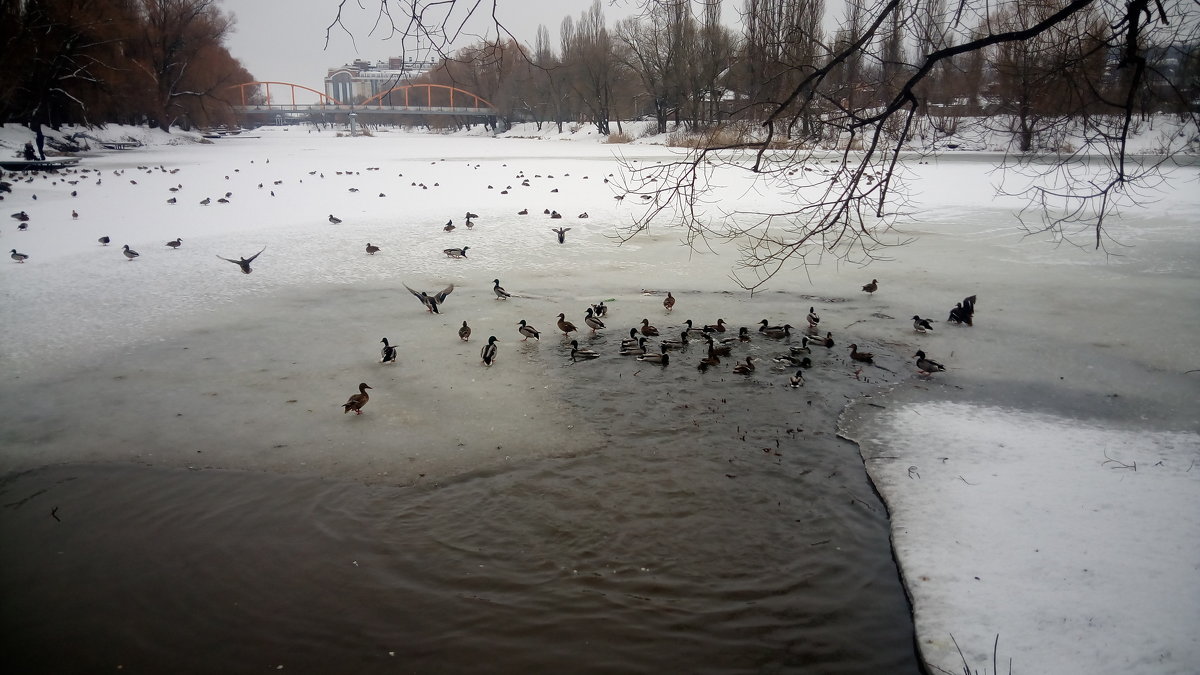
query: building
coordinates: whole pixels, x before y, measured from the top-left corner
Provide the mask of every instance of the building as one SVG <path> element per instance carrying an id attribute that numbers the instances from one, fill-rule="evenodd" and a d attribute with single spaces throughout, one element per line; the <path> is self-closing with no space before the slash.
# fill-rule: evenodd
<path id="1" fill-rule="evenodd" d="M 422 61 L 411 58 L 393 57 L 385 61 L 379 61 L 373 64 L 363 60 L 357 60 L 352 63 L 335 68 L 330 68 L 324 80 L 325 94 L 345 104 L 360 102 L 375 95 L 405 83 L 433 69 L 439 63 L 434 61 Z"/>

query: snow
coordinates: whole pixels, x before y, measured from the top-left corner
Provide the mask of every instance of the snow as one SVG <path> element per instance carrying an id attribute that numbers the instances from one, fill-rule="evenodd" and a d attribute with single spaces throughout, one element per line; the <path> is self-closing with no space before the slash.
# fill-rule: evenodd
<path id="1" fill-rule="evenodd" d="M 356 139 L 297 127 L 266 128 L 206 143 L 197 135 L 112 127 L 89 132 L 98 140 L 139 140 L 139 150 L 91 152 L 81 164 L 89 173 L 33 175 L 3 201 L 9 212 L 29 211 L 29 231 L 3 224 L 4 247 L 30 254 L 29 262 L 0 265 L 0 360 L 7 373 L 0 400 L 19 416 L 6 425 L 0 470 L 8 473 L 57 462 L 118 460 L 185 466 L 198 461 L 190 440 L 204 438 L 205 464 L 375 479 L 419 471 L 445 476 L 471 470 L 499 446 L 501 460 L 587 448 L 589 430 L 558 425 L 557 379 L 542 377 L 508 319 L 516 311 L 547 333 L 558 310 L 613 297 L 618 308 L 660 303 L 642 288 L 687 289 L 688 315 L 710 321 L 735 305 L 743 314 L 785 316 L 796 326 L 813 302 L 843 346 L 854 340 L 878 352 L 878 381 L 894 383 L 848 411 L 842 431 L 860 442 L 868 471 L 892 513 L 894 550 L 914 607 L 919 647 L 932 672 L 991 672 L 995 639 L 999 672 L 1013 672 L 1184 673 L 1200 671 L 1200 593 L 1194 583 L 1200 559 L 1200 380 L 1193 369 L 1200 319 L 1200 246 L 1193 233 L 1200 206 L 1195 163 L 1180 167 L 1155 203 L 1110 222 L 1114 256 L 1022 234 L 1012 214 L 1020 202 L 995 195 L 994 154 L 958 152 L 909 165 L 919 218 L 902 226 L 916 241 L 867 267 L 832 264 L 783 272 L 767 293 L 748 298 L 728 280 L 735 252 L 689 253 L 668 228 L 618 247 L 611 235 L 634 212 L 603 182 L 620 156 L 652 163 L 677 156 L 644 127 L 633 145 L 608 145 L 592 129 L 524 126 L 501 138 L 484 132 L 421 134 L 384 130 Z M 460 326 L 457 316 L 426 317 L 401 284 L 429 291 L 456 284 L 448 304 L 475 305 L 473 341 L 422 354 L 402 353 L 400 368 L 383 371 L 362 359 L 384 333 L 396 344 L 421 345 Z M 383 392 L 401 385 L 424 395 L 406 409 L 372 405 L 352 424 L 328 424 L 361 377 Z M 975 327 L 952 327 L 941 320 L 957 299 L 980 296 Z M 492 330 L 501 338 L 500 363 L 493 369 L 451 367 L 478 361 L 478 349 Z M 918 347 L 949 368 L 930 379 L 918 377 L 909 357 Z M 0 131 L 0 154 L 13 154 L 33 135 L 10 124 Z M 215 258 L 248 256 L 266 246 L 250 276 Z M 909 318 L 914 312 L 937 320 L 933 334 L 914 335 Z M 451 430 L 429 420 L 427 410 L 459 410 Z M 510 304 L 491 300 L 492 278 L 519 294 Z M 763 199 L 729 182 L 724 201 Z M 449 261 L 440 250 L 469 244 L 469 260 Z M 1153 149 L 1162 123 L 1138 138 L 1138 147 Z M 867 298 L 857 288 L 875 276 L 881 291 Z M 467 209 L 482 215 L 472 232 L 460 220 Z M 412 449 L 399 458 L 393 440 L 402 434 Z M 120 255 L 124 243 L 142 252 L 134 263 Z M 561 247 L 549 227 L 572 227 Z M 821 373 L 812 372 L 807 389 L 822 392 Z M 269 429 L 269 446 L 246 452 Z M 564 213 L 562 221 L 547 220 L 543 208 Z M 185 244 L 176 252 L 163 245 L 178 236 Z M 523 405 L 515 416 L 508 405 L 519 393 Z M 451 234 L 440 229 L 449 217 L 460 227 Z M 423 454 L 419 449 L 448 446 L 455 451 Z M 366 257 L 368 240 L 384 250 Z"/>

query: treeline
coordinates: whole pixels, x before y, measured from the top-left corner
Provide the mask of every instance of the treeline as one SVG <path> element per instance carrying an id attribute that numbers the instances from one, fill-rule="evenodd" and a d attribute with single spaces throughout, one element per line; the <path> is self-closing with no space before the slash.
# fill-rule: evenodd
<path id="1" fill-rule="evenodd" d="M 237 123 L 229 104 L 233 96 L 228 87 L 254 79 L 221 44 L 233 25 L 214 0 L 4 0 L 0 8 L 0 120 L 32 125 L 93 124 L 114 123 L 145 124 L 165 129 Z"/>
<path id="2" fill-rule="evenodd" d="M 844 125 L 821 125 L 823 119 L 864 117 L 908 94 L 924 114 L 948 119 L 980 115 L 1003 119 L 1023 150 L 1031 148 L 1040 132 L 1066 117 L 1118 113 L 1127 102 L 1131 68 L 1116 67 L 1128 62 L 1129 48 L 1103 3 L 1078 3 L 1066 18 L 1024 40 L 992 40 L 993 36 L 1026 29 L 1064 10 L 1064 1 L 1021 0 L 993 3 L 962 3 L 952 0 L 905 0 L 896 11 L 881 13 L 872 5 L 857 2 L 835 3 L 844 14 L 830 32 L 825 0 L 742 0 L 737 30 L 721 23 L 721 1 L 654 0 L 642 14 L 608 26 L 599 0 L 577 18 L 563 18 L 556 43 L 543 25 L 529 48 L 511 40 L 482 42 L 459 51 L 423 81 L 461 86 L 485 97 L 500 109 L 504 122 L 590 123 L 603 135 L 622 131 L 621 119 L 653 119 L 661 133 L 672 123 L 696 132 L 735 120 L 758 121 L 770 116 L 791 119 L 780 135 L 801 140 Z M 1200 49 L 1175 32 L 1168 39 L 1144 43 L 1136 56 L 1145 62 L 1132 103 L 1139 114 L 1195 111 L 1200 96 Z M 936 62 L 934 68 L 921 70 L 931 56 L 976 42 L 986 42 Z"/>

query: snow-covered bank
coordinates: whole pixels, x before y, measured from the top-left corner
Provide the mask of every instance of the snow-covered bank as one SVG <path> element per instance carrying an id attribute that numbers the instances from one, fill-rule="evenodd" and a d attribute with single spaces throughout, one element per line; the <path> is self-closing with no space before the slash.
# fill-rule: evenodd
<path id="1" fill-rule="evenodd" d="M 614 168 L 613 145 L 389 132 L 357 139 L 291 128 L 197 145 L 102 153 L 85 159 L 86 176 L 48 176 L 17 184 L 5 204 L 32 217 L 27 232 L 6 225 L 0 237 L 32 258 L 0 267 L 3 292 L 0 401 L 21 417 L 5 429 L 4 468 L 11 470 L 82 458 L 301 470 L 362 478 L 397 469 L 418 473 L 435 460 L 395 451 L 398 438 L 413 438 L 408 448 L 442 447 L 436 468 L 443 475 L 471 467 L 492 448 L 569 453 L 588 444 L 592 425 L 563 426 L 562 384 L 577 376 L 552 325 L 559 310 L 580 325 L 583 306 L 613 298 L 613 335 L 649 316 L 659 326 L 721 318 L 752 326 L 760 317 L 800 325 L 813 304 L 838 341 L 836 350 L 819 354 L 800 393 L 781 388 L 786 374 L 761 366 L 748 385 L 820 400 L 831 411 L 866 389 L 844 353 L 851 341 L 878 353 L 876 366 L 862 370 L 873 382 L 903 380 L 876 431 L 863 438 L 868 468 L 894 512 L 896 551 L 913 595 L 921 647 L 932 666 L 955 671 L 954 634 L 974 668 L 984 672 L 994 635 L 1016 671 L 1189 672 L 1196 664 L 1195 516 L 1200 470 L 1192 467 L 1200 423 L 1194 337 L 1200 329 L 1200 245 L 1193 235 L 1200 199 L 1192 190 L 1196 168 L 1182 169 L 1161 201 L 1111 224 L 1116 238 L 1135 245 L 1113 258 L 1020 236 L 1009 199 L 992 200 L 988 161 L 956 155 L 915 166 L 921 221 L 907 227 L 918 241 L 866 269 L 833 265 L 783 274 L 768 292 L 749 299 L 726 278 L 734 255 L 689 255 L 670 229 L 619 247 L 607 236 L 630 214 L 602 182 Z M 1162 572 L 1161 584 L 1129 585 L 1147 600 L 1176 587 L 1178 602 L 1138 606 L 1126 595 L 1104 595 L 1114 577 Z M 360 419 L 343 415 L 338 404 L 366 377 L 381 377 L 378 396 Z M 425 314 L 401 284 L 429 291 L 455 283 L 444 317 Z M 950 327 L 940 320 L 956 300 L 979 296 L 975 327 Z M 661 376 L 686 393 L 709 387 L 682 358 Z M 918 380 L 909 357 L 918 347 L 949 367 L 931 382 Z M 504 343 L 496 369 L 478 366 L 478 341 L 494 331 Z M 404 346 L 400 367 L 388 370 L 374 362 L 383 334 Z M 518 318 L 526 318 L 547 333 L 546 342 L 518 346 Z M 249 277 L 217 258 L 251 254 L 267 246 Z M 681 304 L 670 316 L 644 289 L 673 289 Z M 1107 598 L 1077 619 L 1068 604 L 1085 595 Z M 620 147 L 652 162 L 671 157 L 669 148 Z M 782 420 L 809 414 L 794 395 L 779 405 Z M 933 334 L 913 334 L 913 313 L 938 319 Z M 497 302 L 490 288 L 494 277 L 524 297 Z M 477 330 L 469 345 L 455 338 L 461 317 Z M 442 248 L 470 245 L 469 258 L 451 261 Z M 938 537 L 950 523 L 964 523 L 950 544 Z M 564 245 L 557 244 L 550 225 L 571 226 Z M 138 456 L 148 447 L 171 448 L 169 458 Z M 881 281 L 874 296 L 857 290 L 873 276 Z M 142 250 L 138 261 L 125 261 L 120 244 Z M 467 209 L 481 216 L 469 231 L 460 219 Z M 195 460 L 191 440 L 204 440 L 204 460 Z M 185 240 L 178 252 L 163 245 L 177 236 Z M 1095 520 L 1127 505 L 1122 518 Z M 1139 468 L 1113 468 L 1104 455 Z M 367 257 L 368 240 L 384 250 Z"/>

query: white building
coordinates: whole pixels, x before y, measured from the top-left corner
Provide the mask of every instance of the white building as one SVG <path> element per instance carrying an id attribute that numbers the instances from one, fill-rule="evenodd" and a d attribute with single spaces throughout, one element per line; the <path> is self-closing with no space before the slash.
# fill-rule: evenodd
<path id="1" fill-rule="evenodd" d="M 374 64 L 361 60 L 335 68 L 330 68 L 324 80 L 325 94 L 343 103 L 357 103 L 392 88 L 403 84 L 433 69 L 439 62 L 415 60 L 411 57 L 405 58 L 393 57 L 385 61 L 379 61 Z"/>

